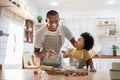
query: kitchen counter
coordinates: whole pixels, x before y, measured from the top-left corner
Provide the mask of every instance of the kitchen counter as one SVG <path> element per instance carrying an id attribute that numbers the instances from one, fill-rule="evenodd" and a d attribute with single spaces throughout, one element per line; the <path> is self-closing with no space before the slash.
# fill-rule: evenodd
<path id="1" fill-rule="evenodd" d="M 94 59 L 98 58 L 105 59 L 120 59 L 120 55 L 115 56 L 111 55 L 101 55 L 101 57 L 97 56 L 93 57 Z"/>
<path id="2" fill-rule="evenodd" d="M 99 70 L 96 72 L 88 72 L 90 73 L 86 76 L 76 76 L 76 77 L 69 75 L 71 76 L 67 77 L 63 75 L 51 75 L 47 76 L 49 77 L 49 79 L 45 79 L 40 76 L 40 74 L 36 75 L 34 75 L 33 71 L 35 70 L 33 69 L 6 69 L 1 71 L 0 72 L 0 80 L 110 80 L 109 71 L 110 70 L 102 71 L 104 70 Z"/>

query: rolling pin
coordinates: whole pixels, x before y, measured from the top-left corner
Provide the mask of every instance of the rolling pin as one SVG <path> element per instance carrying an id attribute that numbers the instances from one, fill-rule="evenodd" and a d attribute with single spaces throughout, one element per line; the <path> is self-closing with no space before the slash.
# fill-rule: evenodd
<path id="1" fill-rule="evenodd" d="M 60 68 L 56 68 L 52 66 L 42 66 L 44 65 L 40 66 L 40 67 L 42 70 L 53 71 L 61 71 L 61 69 Z"/>

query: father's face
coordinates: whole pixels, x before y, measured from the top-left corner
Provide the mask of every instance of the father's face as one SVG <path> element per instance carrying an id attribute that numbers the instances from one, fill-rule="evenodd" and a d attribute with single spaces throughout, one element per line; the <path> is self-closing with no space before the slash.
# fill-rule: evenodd
<path id="1" fill-rule="evenodd" d="M 50 14 L 47 18 L 48 27 L 52 30 L 57 30 L 57 28 L 59 24 L 59 20 L 60 20 L 58 15 L 56 15 L 50 16 Z"/>

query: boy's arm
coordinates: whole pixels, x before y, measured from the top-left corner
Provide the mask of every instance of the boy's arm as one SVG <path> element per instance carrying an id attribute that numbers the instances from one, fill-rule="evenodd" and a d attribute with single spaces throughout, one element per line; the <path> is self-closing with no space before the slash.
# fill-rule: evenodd
<path id="1" fill-rule="evenodd" d="M 71 49 L 67 51 L 62 51 L 63 55 L 63 59 L 64 58 L 70 57 L 72 52 L 73 52 L 74 49 Z"/>
<path id="2" fill-rule="evenodd" d="M 92 72 L 96 72 L 96 70 L 95 70 L 93 62 L 91 57 L 90 56 L 88 51 L 86 49 L 84 52 L 84 57 L 86 62 L 87 70 L 89 65 L 90 67 L 90 71 Z"/>
<path id="3" fill-rule="evenodd" d="M 86 60 L 86 64 L 87 70 L 89 67 L 89 65 Z"/>
<path id="4" fill-rule="evenodd" d="M 93 62 L 91 58 L 86 61 L 86 65 L 90 65 L 90 69 L 91 68 L 95 67 L 93 66 Z"/>
<path id="5" fill-rule="evenodd" d="M 86 61 L 87 70 L 89 65 L 90 67 L 90 71 L 92 72 L 96 72 L 96 68 L 95 70 L 94 65 L 92 59 L 91 58 Z"/>

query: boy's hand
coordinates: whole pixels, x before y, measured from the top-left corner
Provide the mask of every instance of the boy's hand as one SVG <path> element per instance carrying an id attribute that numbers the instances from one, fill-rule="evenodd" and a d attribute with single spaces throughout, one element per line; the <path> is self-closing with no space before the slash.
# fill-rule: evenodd
<path id="1" fill-rule="evenodd" d="M 67 52 L 63 50 L 62 49 L 62 53 L 65 54 Z"/>
<path id="2" fill-rule="evenodd" d="M 67 56 L 67 52 L 63 50 L 62 49 L 63 57 L 64 58 L 68 57 Z"/>
<path id="3" fill-rule="evenodd" d="M 67 58 L 67 54 L 63 54 L 63 58 Z"/>
<path id="4" fill-rule="evenodd" d="M 94 68 L 90 68 L 90 72 L 96 72 L 96 69 Z"/>

